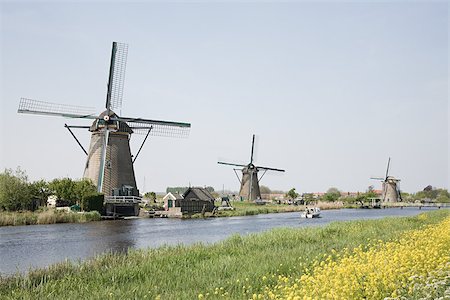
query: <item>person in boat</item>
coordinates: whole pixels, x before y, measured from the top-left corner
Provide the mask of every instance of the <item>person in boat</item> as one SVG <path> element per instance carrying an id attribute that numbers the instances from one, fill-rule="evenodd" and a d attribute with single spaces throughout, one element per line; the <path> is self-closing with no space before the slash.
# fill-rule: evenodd
<path id="1" fill-rule="evenodd" d="M 305 207 L 305 214 L 309 214 L 309 210 L 308 207 Z"/>

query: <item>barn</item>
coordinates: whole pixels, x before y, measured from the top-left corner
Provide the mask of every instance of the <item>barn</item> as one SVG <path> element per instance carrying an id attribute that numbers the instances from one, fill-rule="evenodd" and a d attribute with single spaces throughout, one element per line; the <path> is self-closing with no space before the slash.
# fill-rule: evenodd
<path id="1" fill-rule="evenodd" d="M 215 199 L 207 189 L 198 187 L 189 187 L 183 194 L 181 198 L 174 199 L 172 203 L 173 207 L 168 206 L 168 211 L 180 212 L 183 214 L 207 212 L 212 212 L 215 207 L 214 203 Z"/>

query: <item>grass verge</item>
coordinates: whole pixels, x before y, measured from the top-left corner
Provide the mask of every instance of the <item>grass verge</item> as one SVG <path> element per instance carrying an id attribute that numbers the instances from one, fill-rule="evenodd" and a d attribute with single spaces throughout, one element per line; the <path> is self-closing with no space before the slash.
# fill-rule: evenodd
<path id="1" fill-rule="evenodd" d="M 220 211 L 217 214 L 213 215 L 210 213 L 205 213 L 205 216 L 202 216 L 199 212 L 198 214 L 186 215 L 182 216 L 186 218 L 219 217 L 246 216 L 256 215 L 261 214 L 276 213 L 304 211 L 306 205 L 299 205 L 277 204 L 268 203 L 264 205 L 259 205 L 252 202 L 244 201 L 240 202 L 236 201 L 231 204 L 236 209 L 232 210 Z M 315 206 L 319 206 L 322 210 L 327 209 L 339 209 L 344 208 L 344 204 L 341 202 L 323 202 L 319 201 Z M 346 207 L 351 207 L 347 205 Z"/>
<path id="2" fill-rule="evenodd" d="M 278 284 L 278 276 L 301 276 L 305 269 L 311 268 L 318 257 L 330 255 L 336 251 L 342 251 L 346 248 L 350 249 L 366 244 L 371 240 L 389 241 L 399 239 L 400 235 L 406 231 L 422 228 L 424 225 L 435 224 L 450 216 L 450 210 L 439 210 L 413 217 L 389 218 L 374 220 L 343 222 L 333 223 L 325 227 L 292 229 L 286 228 L 273 230 L 260 234 L 254 234 L 243 237 L 236 235 L 222 242 L 212 245 L 202 245 L 166 247 L 144 250 L 130 250 L 128 254 L 107 254 L 80 264 L 64 263 L 54 265 L 48 269 L 34 270 L 26 276 L 19 275 L 0 279 L 0 298 L 5 299 L 178 299 L 197 299 L 199 295 L 210 298 L 248 299 L 249 295 L 261 293 L 267 286 Z"/>
<path id="3" fill-rule="evenodd" d="M 59 211 L 52 209 L 36 212 L 27 211 L 21 212 L 0 212 L 0 226 L 8 226 L 29 225 L 44 224 L 67 223 L 79 223 L 102 220 L 100 214 L 96 211 L 81 213 Z"/>

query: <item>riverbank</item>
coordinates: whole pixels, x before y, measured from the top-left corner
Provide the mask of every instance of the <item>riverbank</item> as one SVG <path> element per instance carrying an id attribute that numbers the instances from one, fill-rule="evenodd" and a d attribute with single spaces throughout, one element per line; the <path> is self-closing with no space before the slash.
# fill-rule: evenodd
<path id="1" fill-rule="evenodd" d="M 46 270 L 37 270 L 30 272 L 28 276 L 9 277 L 0 279 L 0 298 L 15 299 L 45 298 L 50 299 L 103 299 L 107 298 L 114 299 L 144 298 L 177 299 L 220 298 L 248 299 L 263 293 L 267 288 L 279 285 L 279 278 L 291 277 L 298 278 L 305 274 L 305 268 L 313 270 L 315 261 L 325 260 L 328 255 L 336 256 L 361 245 L 366 246 L 373 241 L 397 241 L 408 230 L 422 230 L 423 226 L 438 224 L 450 215 L 450 210 L 437 210 L 414 217 L 390 218 L 366 221 L 336 222 L 324 227 L 293 229 L 276 229 L 260 234 L 254 234 L 243 237 L 236 235 L 224 241 L 208 246 L 202 245 L 167 247 L 145 250 L 130 250 L 128 254 L 107 254 L 77 265 L 68 262 L 55 265 Z M 450 236 L 445 231 L 441 236 Z M 418 264 L 422 262 L 416 258 Z"/>
<path id="2" fill-rule="evenodd" d="M 236 201 L 232 202 L 233 210 L 222 210 L 213 215 L 212 213 L 205 213 L 205 215 L 200 214 L 186 215 L 182 218 L 191 218 L 214 217 L 223 217 L 244 216 L 248 216 L 262 214 L 277 213 L 296 212 L 300 212 L 305 210 L 308 205 L 299 205 L 277 204 L 267 203 L 263 205 L 260 205 L 253 202 L 243 201 Z M 341 202 L 322 202 L 320 201 L 315 205 L 323 210 L 332 209 L 355 208 L 357 206 L 345 205 Z M 313 205 L 309 205 L 310 207 L 315 206 Z"/>
<path id="3" fill-rule="evenodd" d="M 8 226 L 31 225 L 45 224 L 68 223 L 81 223 L 101 220 L 100 214 L 96 211 L 80 213 L 74 212 L 59 211 L 54 209 L 46 209 L 48 210 L 33 212 L 29 211 L 19 212 L 0 212 L 0 226 Z"/>
<path id="4" fill-rule="evenodd" d="M 45 209 L 47 210 L 33 212 L 29 211 L 15 212 L 0 212 L 0 226 L 40 225 L 43 224 L 70 223 L 81 223 L 101 220 L 100 214 L 96 212 L 89 212 L 81 213 L 61 211 L 53 209 Z M 182 217 L 187 219 L 191 218 L 216 217 L 248 216 L 261 214 L 278 213 L 303 211 L 305 207 L 301 205 L 273 204 L 269 203 L 264 205 L 258 205 L 253 202 L 241 201 L 243 202 L 233 202 L 234 210 L 220 211 L 216 214 L 207 213 L 204 215 L 200 214 L 186 215 Z M 322 209 L 337 209 L 344 208 L 343 202 L 320 202 L 316 205 Z"/>

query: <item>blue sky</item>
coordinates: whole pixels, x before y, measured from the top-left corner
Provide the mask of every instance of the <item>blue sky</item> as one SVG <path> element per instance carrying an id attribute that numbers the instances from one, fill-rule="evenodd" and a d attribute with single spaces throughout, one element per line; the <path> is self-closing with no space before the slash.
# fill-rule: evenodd
<path id="1" fill-rule="evenodd" d="M 20 96 L 46 101 L 96 107 L 100 113 L 104 103 L 112 40 L 128 43 L 129 49 L 122 115 L 193 123 L 189 139 L 150 137 L 136 163 L 135 168 L 139 189 L 146 191 L 163 191 L 167 186 L 196 185 L 237 190 L 239 186 L 231 167 L 217 165 L 217 159 L 245 164 L 249 160 L 251 135 L 257 134 L 256 163 L 265 166 L 287 169 L 285 174 L 268 173 L 260 183 L 274 189 L 296 188 L 302 192 L 324 191 L 333 185 L 344 191 L 363 191 L 373 183 L 377 189 L 381 185 L 368 177 L 384 175 L 388 156 L 392 157 L 391 174 L 400 177 L 402 190 L 413 192 L 429 185 L 449 188 L 448 23 L 448 2 L 371 2 L 361 3 L 336 1 L 332 3 L 293 2 L 285 3 L 113 3 L 105 2 L 63 3 L 1 3 L 1 153 L 0 168 L 24 168 L 32 179 L 68 176 L 78 178 L 82 176 L 85 156 L 63 126 L 65 122 L 80 125 L 87 122 L 16 114 Z M 131 140 L 132 151 L 136 153 L 143 136 L 134 135 Z M 88 132 L 78 131 L 79 139 L 87 148 L 90 136 Z"/>

